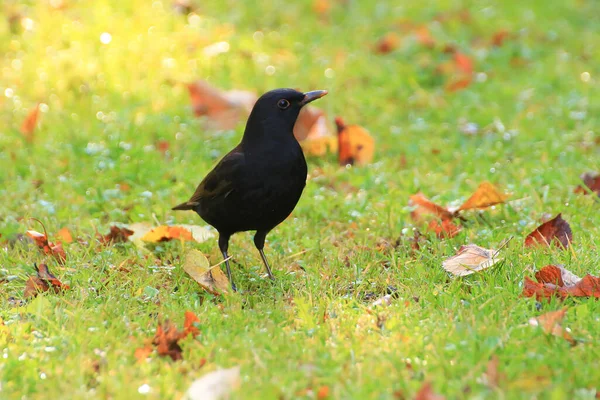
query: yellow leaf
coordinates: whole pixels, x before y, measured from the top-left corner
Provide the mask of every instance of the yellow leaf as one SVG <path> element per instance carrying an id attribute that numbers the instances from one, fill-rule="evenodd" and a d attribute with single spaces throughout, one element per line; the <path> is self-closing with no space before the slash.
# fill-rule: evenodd
<path id="1" fill-rule="evenodd" d="M 183 266 L 184 271 L 204 289 L 211 294 L 218 295 L 222 293 L 226 293 L 229 289 L 230 285 L 228 279 L 219 267 L 217 266 L 211 268 L 208 260 L 203 253 L 197 250 L 191 250 L 186 255 Z"/>
<path id="2" fill-rule="evenodd" d="M 488 182 L 482 182 L 474 194 L 459 207 L 458 211 L 479 208 L 486 208 L 498 204 L 504 203 L 508 197 L 502 193 L 494 186 Z"/>

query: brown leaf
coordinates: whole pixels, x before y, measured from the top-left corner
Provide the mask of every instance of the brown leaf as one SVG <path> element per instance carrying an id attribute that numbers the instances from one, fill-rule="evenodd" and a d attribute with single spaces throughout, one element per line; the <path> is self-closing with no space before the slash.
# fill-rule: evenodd
<path id="1" fill-rule="evenodd" d="M 450 220 L 455 216 L 450 211 L 445 208 L 434 203 L 423 195 L 421 192 L 417 193 L 417 194 L 410 196 L 409 204 L 418 206 L 411 214 L 412 218 L 416 221 L 420 220 L 421 216 L 425 214 L 432 214 L 439 218 L 443 221 L 444 220 Z"/>
<path id="2" fill-rule="evenodd" d="M 60 291 L 70 289 L 69 285 L 64 284 L 50 272 L 46 264 L 41 264 L 38 266 L 36 265 L 37 276 L 30 277 L 26 283 L 25 287 L 24 296 L 25 298 L 34 297 L 39 293 L 48 291 L 51 287 L 56 294 Z"/>
<path id="3" fill-rule="evenodd" d="M 348 165 L 364 165 L 370 163 L 373 158 L 375 147 L 375 142 L 371 135 L 363 128 L 357 125 L 346 125 L 340 117 L 335 118 L 338 135 L 338 152 L 339 164 L 343 166 Z"/>
<path id="4" fill-rule="evenodd" d="M 580 176 L 584 186 L 580 185 L 576 188 L 574 192 L 577 193 L 586 195 L 590 192 L 595 193 L 600 197 L 600 174 L 596 173 L 585 173 Z"/>
<path id="5" fill-rule="evenodd" d="M 577 342 L 569 332 L 562 327 L 561 323 L 567 311 L 566 307 L 560 310 L 549 312 L 529 320 L 529 324 L 532 326 L 539 326 L 547 334 L 563 338 L 568 341 L 571 345 L 575 345 Z"/>
<path id="6" fill-rule="evenodd" d="M 386 54 L 391 52 L 398 48 L 400 44 L 400 37 L 394 32 L 389 32 L 383 36 L 375 45 L 375 52 L 379 54 Z"/>
<path id="7" fill-rule="evenodd" d="M 179 331 L 168 319 L 164 323 L 158 325 L 152 344 L 156 345 L 157 353 L 161 356 L 169 356 L 174 361 L 183 359 L 182 349 L 178 342 L 189 335 L 196 336 L 200 333 L 193 323 L 199 321 L 198 317 L 193 313 L 187 310 L 185 314 L 184 331 Z M 144 354 L 143 350 L 137 349 L 140 350 L 140 355 Z"/>
<path id="8" fill-rule="evenodd" d="M 550 246 L 553 241 L 556 246 L 566 248 L 572 241 L 572 233 L 569 225 L 562 217 L 559 213 L 555 218 L 542 224 L 526 237 L 525 242 L 525 247 L 546 246 Z"/>
<path id="9" fill-rule="evenodd" d="M 504 380 L 505 376 L 498 371 L 499 361 L 498 356 L 494 354 L 491 358 L 487 365 L 485 373 L 485 380 L 488 387 L 492 388 L 498 388 L 501 380 Z"/>
<path id="10" fill-rule="evenodd" d="M 422 386 L 418 392 L 416 394 L 414 399 L 417 400 L 445 400 L 445 397 L 434 392 L 432 386 L 430 382 L 424 382 Z"/>
<path id="11" fill-rule="evenodd" d="M 23 122 L 21 126 L 20 130 L 27 142 L 32 142 L 34 138 L 34 133 L 37 125 L 39 114 L 39 102 L 29 113 Z"/>
<path id="12" fill-rule="evenodd" d="M 100 243 L 105 244 L 111 244 L 118 243 L 127 242 L 129 237 L 135 233 L 131 230 L 126 228 L 113 225 L 110 228 L 110 232 L 105 235 L 101 235 L 97 234 Z"/>
<path id="13" fill-rule="evenodd" d="M 505 30 L 500 30 L 493 35 L 491 40 L 491 44 L 496 47 L 501 47 L 507 39 L 509 39 L 511 36 L 509 32 Z"/>
<path id="14" fill-rule="evenodd" d="M 507 196 L 500 192 L 495 186 L 488 182 L 482 182 L 473 195 L 468 199 L 459 207 L 458 211 L 473 209 L 481 209 L 506 202 Z"/>
<path id="15" fill-rule="evenodd" d="M 153 350 L 153 348 L 149 345 L 145 345 L 147 346 L 141 347 L 136 349 L 134 353 L 134 357 L 139 361 L 143 361 L 149 357 Z"/>
<path id="16" fill-rule="evenodd" d="M 496 250 L 482 248 L 474 244 L 462 245 L 456 255 L 450 257 L 443 261 L 443 268 L 455 276 L 464 276 L 487 269 L 502 260 L 501 258 L 496 258 L 497 254 Z"/>
<path id="17" fill-rule="evenodd" d="M 59 263 L 64 263 L 66 259 L 66 254 L 60 242 L 57 242 L 56 244 L 49 242 L 46 235 L 33 230 L 28 230 L 26 233 L 28 237 L 34 240 L 35 243 L 45 254 L 53 256 Z"/>
<path id="18" fill-rule="evenodd" d="M 523 293 L 524 297 L 535 297 L 539 300 L 544 298 L 548 299 L 554 296 L 564 299 L 569 296 L 580 297 L 589 297 L 600 298 L 600 278 L 588 274 L 582 278 L 580 278 L 564 268 L 553 265 L 547 265 L 537 272 L 535 275 L 538 282 L 533 281 L 530 277 L 526 277 L 524 282 Z"/>
<path id="19" fill-rule="evenodd" d="M 213 87 L 207 81 L 198 81 L 187 85 L 190 95 L 194 114 L 198 117 L 206 117 L 210 128 L 223 130 L 236 128 L 237 124 L 248 116 L 257 98 L 254 93 L 245 91 L 231 91 L 225 92 Z"/>
<path id="20" fill-rule="evenodd" d="M 312 106 L 307 106 L 302 108 L 293 129 L 294 135 L 299 142 L 312 138 L 331 137 L 332 135 L 328 126 L 325 114 L 322 110 Z"/>
<path id="21" fill-rule="evenodd" d="M 461 226 L 456 225 L 450 220 L 441 220 L 441 223 L 437 220 L 431 220 L 428 226 L 430 230 L 434 231 L 437 237 L 441 239 L 444 238 L 452 238 L 459 234 L 462 229 Z"/>
<path id="22" fill-rule="evenodd" d="M 472 77 L 468 76 L 470 77 L 463 77 L 455 79 L 449 82 L 445 87 L 446 91 L 450 92 L 454 92 L 465 89 L 470 86 L 470 85 L 472 81 Z"/>

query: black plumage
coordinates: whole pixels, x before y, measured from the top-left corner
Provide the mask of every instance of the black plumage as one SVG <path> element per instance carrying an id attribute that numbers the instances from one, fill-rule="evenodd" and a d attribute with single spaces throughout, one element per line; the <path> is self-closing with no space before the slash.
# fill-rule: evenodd
<path id="1" fill-rule="evenodd" d="M 276 89 L 266 93 L 258 99 L 249 116 L 242 140 L 234 149 L 229 152 L 201 182 L 190 200 L 173 208 L 173 210 L 193 210 L 199 214 L 201 218 L 214 227 L 219 233 L 219 247 L 226 261 L 227 273 L 233 289 L 236 290 L 231 274 L 227 251 L 230 238 L 235 232 L 256 230 L 254 241 L 270 278 L 274 279 L 268 262 L 263 251 L 266 235 L 276 226 L 289 216 L 299 200 L 306 183 L 307 165 L 301 148 L 292 131 L 302 106 L 325 95 L 327 91 L 315 91 L 304 93 L 291 89 Z"/>

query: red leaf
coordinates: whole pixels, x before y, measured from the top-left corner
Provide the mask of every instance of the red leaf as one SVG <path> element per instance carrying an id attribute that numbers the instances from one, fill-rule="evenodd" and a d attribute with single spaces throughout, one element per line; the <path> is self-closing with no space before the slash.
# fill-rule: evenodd
<path id="1" fill-rule="evenodd" d="M 420 192 L 410 197 L 410 204 L 418 206 L 411 214 L 412 218 L 417 221 L 418 221 L 423 214 L 429 213 L 434 215 L 442 220 L 450 220 L 455 216 L 449 210 L 432 202 L 432 201 L 427 198 Z"/>
<path id="2" fill-rule="evenodd" d="M 34 133 L 36 128 L 39 114 L 39 102 L 29 113 L 23 122 L 21 126 L 20 130 L 23 135 L 28 142 L 32 142 L 34 137 Z"/>
<path id="3" fill-rule="evenodd" d="M 56 244 L 49 242 L 46 235 L 29 229 L 26 233 L 35 243 L 45 254 L 53 256 L 59 263 L 63 263 L 66 259 L 66 254 L 60 242 L 57 242 Z"/>
<path id="4" fill-rule="evenodd" d="M 549 246 L 554 242 L 555 246 L 567 248 L 572 241 L 572 233 L 569 225 L 559 214 L 554 218 L 542 224 L 526 237 L 525 242 L 525 247 L 545 246 Z"/>
<path id="5" fill-rule="evenodd" d="M 474 69 L 472 59 L 467 56 L 463 53 L 456 51 L 453 56 L 455 64 L 459 71 L 460 71 L 466 75 L 471 75 Z"/>
<path id="6" fill-rule="evenodd" d="M 462 228 L 460 226 L 456 225 L 450 220 L 441 220 L 441 223 L 436 220 L 430 221 L 429 225 L 429 229 L 435 232 L 437 237 L 441 239 L 444 238 L 450 238 L 454 237 L 459 234 Z"/>
<path id="7" fill-rule="evenodd" d="M 561 298 L 565 298 L 569 296 L 580 297 L 589 297 L 600 298 L 600 278 L 588 274 L 581 279 L 565 269 L 554 265 L 548 265 L 536 272 L 535 276 L 538 281 L 537 283 L 528 277 L 525 278 L 523 293 L 524 297 L 531 297 L 535 296 L 538 300 L 555 296 Z"/>

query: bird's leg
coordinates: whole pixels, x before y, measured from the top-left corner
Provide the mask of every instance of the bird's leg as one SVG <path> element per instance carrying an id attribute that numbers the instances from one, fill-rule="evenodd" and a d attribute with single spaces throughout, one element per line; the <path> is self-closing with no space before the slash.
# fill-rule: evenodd
<path id="1" fill-rule="evenodd" d="M 269 278 L 273 280 L 275 279 L 273 275 L 270 267 L 263 250 L 264 246 L 265 239 L 268 231 L 257 231 L 254 237 L 254 242 L 256 247 L 259 251 L 261 257 L 267 271 Z"/>
<path id="2" fill-rule="evenodd" d="M 236 286 L 232 278 L 231 270 L 227 252 L 228 248 L 228 243 L 230 238 L 230 234 L 221 234 L 220 232 L 218 243 L 226 264 L 226 269 L 229 281 L 230 281 L 231 285 L 233 291 L 236 292 L 237 290 Z"/>

